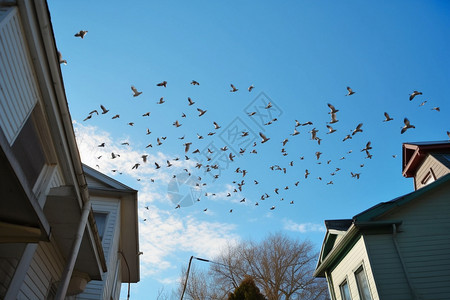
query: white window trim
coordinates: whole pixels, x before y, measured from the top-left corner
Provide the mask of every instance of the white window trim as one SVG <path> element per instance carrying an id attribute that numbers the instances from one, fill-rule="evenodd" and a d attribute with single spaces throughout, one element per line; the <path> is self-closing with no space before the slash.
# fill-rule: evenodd
<path id="1" fill-rule="evenodd" d="M 358 283 L 358 281 L 356 277 L 356 273 L 361 267 L 364 274 L 367 282 L 367 286 L 368 286 L 371 299 L 371 300 L 373 299 L 372 295 L 373 295 L 371 286 L 370 284 L 368 275 L 366 267 L 364 261 L 363 261 L 355 268 L 354 268 L 352 272 L 355 279 L 355 281 L 358 293 L 359 299 L 361 299 L 361 296 L 360 287 Z"/>
<path id="2" fill-rule="evenodd" d="M 347 300 L 351 300 L 353 299 L 350 287 L 349 280 L 348 276 L 345 276 L 345 279 L 341 281 L 341 283 L 339 285 L 339 294 L 341 298 L 342 299 L 343 299 L 342 295 L 343 295 L 341 287 L 346 283 L 348 287 L 348 290 L 350 295 L 350 299 L 344 299 Z"/>

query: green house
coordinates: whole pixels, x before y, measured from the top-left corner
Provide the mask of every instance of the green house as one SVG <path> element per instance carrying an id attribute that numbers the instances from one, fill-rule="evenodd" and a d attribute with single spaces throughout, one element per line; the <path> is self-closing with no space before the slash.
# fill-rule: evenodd
<path id="1" fill-rule="evenodd" d="M 450 141 L 439 142 L 403 143 L 403 176 L 414 178 L 415 191 L 389 201 L 380 203 L 358 214 L 351 219 L 325 221 L 327 230 L 314 275 L 316 277 L 326 277 L 328 284 L 331 298 L 344 300 L 355 299 L 367 300 L 372 299 L 450 299 Z"/>

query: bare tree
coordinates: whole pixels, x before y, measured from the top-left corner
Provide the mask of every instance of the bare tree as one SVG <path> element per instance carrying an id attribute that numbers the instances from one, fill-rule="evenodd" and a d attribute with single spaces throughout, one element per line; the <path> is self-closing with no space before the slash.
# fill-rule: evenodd
<path id="1" fill-rule="evenodd" d="M 200 288 L 203 294 L 201 298 L 192 297 L 189 299 L 225 299 L 228 294 L 236 289 L 244 279 L 246 275 L 250 275 L 268 300 L 295 300 L 299 299 L 310 300 L 329 299 L 326 282 L 312 277 L 317 255 L 313 250 L 313 245 L 308 241 L 294 240 L 281 233 L 270 235 L 258 243 L 248 241 L 233 245 L 228 245 L 211 265 L 208 273 L 190 275 L 188 287 L 189 295 L 197 295 Z M 206 283 L 202 286 L 197 279 L 190 279 L 199 276 L 200 281 Z"/>

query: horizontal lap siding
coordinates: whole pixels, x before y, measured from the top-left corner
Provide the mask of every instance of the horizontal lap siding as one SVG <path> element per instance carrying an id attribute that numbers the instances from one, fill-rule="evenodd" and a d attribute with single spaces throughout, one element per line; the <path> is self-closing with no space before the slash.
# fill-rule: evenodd
<path id="1" fill-rule="evenodd" d="M 23 31 L 20 22 L 17 8 L 10 8 L 6 16 L 0 24 L 0 121 L 0 125 L 9 143 L 13 143 L 36 103 L 40 97 L 36 78 L 26 43 L 23 35 Z"/>
<path id="2" fill-rule="evenodd" d="M 364 239 L 361 237 L 356 243 L 353 247 L 331 273 L 332 281 L 333 279 L 334 292 L 336 296 L 337 300 L 342 300 L 339 288 L 339 286 L 346 278 L 349 286 L 352 299 L 359 299 L 358 290 L 354 273 L 359 266 L 363 263 L 364 270 L 368 280 L 369 286 L 373 300 L 379 300 L 376 286 L 373 279 L 371 267 L 368 258 L 364 243 Z"/>
<path id="3" fill-rule="evenodd" d="M 64 267 L 64 259 L 53 239 L 51 242 L 40 242 L 36 251 L 18 295 L 18 299 L 45 299 L 50 285 L 55 281 L 59 281 Z"/>
<path id="4" fill-rule="evenodd" d="M 450 299 L 450 185 L 448 183 L 403 206 L 397 211 L 383 218 L 402 220 L 397 237 L 398 245 L 412 283 L 418 294 L 425 299 Z M 368 237 L 372 242 L 368 250 L 374 265 L 375 279 L 380 290 L 384 290 L 381 283 L 392 277 L 392 272 L 396 272 L 397 267 L 393 263 L 396 253 L 392 243 L 392 235 L 383 235 L 384 241 L 379 237 L 374 236 Z M 386 254 L 386 248 L 392 248 L 391 256 Z M 375 269 L 375 262 L 375 257 L 379 266 Z M 393 285 L 392 290 L 397 289 Z"/>

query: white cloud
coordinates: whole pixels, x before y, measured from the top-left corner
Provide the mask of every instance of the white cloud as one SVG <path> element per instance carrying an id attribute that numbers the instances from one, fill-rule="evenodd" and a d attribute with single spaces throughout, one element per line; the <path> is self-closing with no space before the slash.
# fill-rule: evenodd
<path id="1" fill-rule="evenodd" d="M 315 232 L 325 232 L 326 230 L 324 226 L 325 225 L 320 224 L 310 223 L 295 223 L 294 221 L 285 219 L 286 220 L 283 220 L 285 230 L 293 231 L 302 233 Z"/>
<path id="2" fill-rule="evenodd" d="M 195 256 L 205 257 L 210 258 L 218 255 L 222 247 L 229 242 L 237 241 L 240 238 L 234 233 L 236 229 L 235 225 L 217 222 L 202 221 L 197 219 L 190 215 L 183 215 L 182 211 L 171 212 L 160 210 L 155 206 L 151 206 L 147 217 L 147 221 L 140 224 L 140 247 L 144 254 L 141 258 L 142 264 L 142 272 L 143 276 L 156 274 L 160 272 L 174 267 L 169 261 L 169 257 L 176 252 L 188 252 Z"/>

